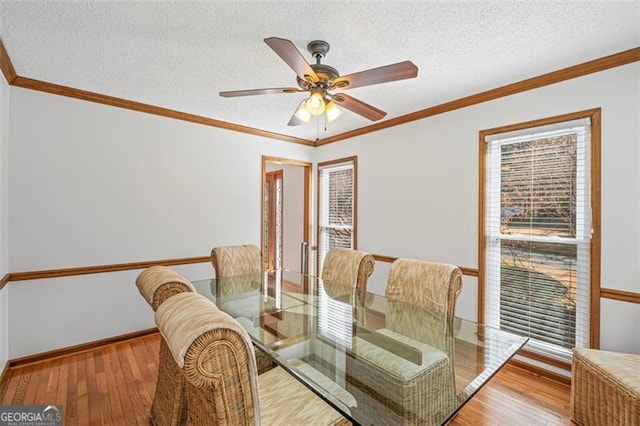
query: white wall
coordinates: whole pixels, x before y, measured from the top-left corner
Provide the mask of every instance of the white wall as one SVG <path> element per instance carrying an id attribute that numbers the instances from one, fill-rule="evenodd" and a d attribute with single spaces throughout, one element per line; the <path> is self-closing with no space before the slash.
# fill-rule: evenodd
<path id="1" fill-rule="evenodd" d="M 15 282 L 11 283 L 10 338 L 10 358 L 61 348 L 149 328 L 155 326 L 153 311 L 139 293 L 135 285 L 135 278 L 142 270 L 131 270 L 118 272 Z M 172 266 L 171 267 L 190 280 L 213 277 L 213 270 L 211 264 Z"/>
<path id="2" fill-rule="evenodd" d="M 9 87 L 5 79 L 0 76 L 0 188 L 0 278 L 4 277 L 9 271 L 8 264 L 9 253 L 8 250 L 8 243 L 9 225 L 8 218 L 9 184 L 8 180 L 9 174 L 9 157 L 8 153 L 9 145 Z M 0 372 L 4 367 L 9 355 L 9 331 L 8 327 L 9 319 L 9 287 L 7 284 L 0 292 Z"/>
<path id="3" fill-rule="evenodd" d="M 206 255 L 214 245 L 260 242 L 261 156 L 265 155 L 319 162 L 358 154 L 359 248 L 379 254 L 439 260 L 477 268 L 478 130 L 602 106 L 602 287 L 640 292 L 639 84 L 640 65 L 636 63 L 350 139 L 316 149 L 12 87 L 2 86 L 2 147 L 0 163 L 3 190 L 0 211 L 9 211 L 0 218 L 0 238 L 9 249 L 1 251 L 4 271 L 14 272 Z M 154 325 L 151 314 L 135 289 L 133 280 L 139 270 L 114 273 L 10 283 L 0 294 L 0 333 L 9 334 L 7 357 L 11 358 L 125 333 Z M 602 302 L 602 348 L 640 353 L 640 337 L 627 327 L 640 321 L 638 305 L 608 300 Z M 458 315 L 476 319 L 476 279 L 465 276 L 465 287 L 458 303 Z M 190 280 L 212 276 L 210 264 L 188 265 L 180 269 Z M 384 275 L 374 287 L 377 292 L 384 291 Z M 6 311 L 10 289 L 12 310 Z"/>
<path id="4" fill-rule="evenodd" d="M 310 161 L 314 148 L 194 124 L 23 89 L 12 87 L 10 102 L 10 200 L 9 271 L 14 272 L 208 255 L 213 246 L 246 243 L 260 244 L 261 182 L 262 154 Z M 144 305 L 133 283 L 137 271 L 10 283 L 12 296 L 9 316 L 10 358 L 116 335 L 152 326 L 152 317 L 140 310 Z M 211 265 L 187 268 L 188 279 L 204 278 L 213 274 Z"/>
<path id="5" fill-rule="evenodd" d="M 262 153 L 306 159 L 312 155 L 312 148 L 76 100 L 12 87 L 11 113 L 10 268 L 11 272 L 145 260 L 158 258 L 208 255 L 213 244 L 259 243 L 260 219 L 261 161 Z"/>
<path id="6" fill-rule="evenodd" d="M 640 64 L 636 63 L 424 119 L 318 148 L 317 162 L 358 154 L 358 248 L 378 254 L 443 261 L 477 269 L 479 136 L 480 130 L 598 107 L 602 107 L 602 203 L 601 286 L 640 293 L 640 177 L 639 172 L 640 112 Z M 640 333 L 631 333 L 629 325 L 640 323 L 640 307 L 636 304 L 608 300 L 602 304 L 602 348 L 640 353 Z M 465 286 L 458 305 L 458 315 L 468 318 L 476 319 L 477 288 L 475 279 L 465 276 Z"/>
<path id="7" fill-rule="evenodd" d="M 300 271 L 301 257 L 301 244 L 303 240 L 304 232 L 304 216 L 303 212 L 304 200 L 304 167 L 288 165 L 283 165 L 283 220 L 284 224 L 283 235 L 283 258 L 284 256 L 283 268 L 295 271 Z"/>

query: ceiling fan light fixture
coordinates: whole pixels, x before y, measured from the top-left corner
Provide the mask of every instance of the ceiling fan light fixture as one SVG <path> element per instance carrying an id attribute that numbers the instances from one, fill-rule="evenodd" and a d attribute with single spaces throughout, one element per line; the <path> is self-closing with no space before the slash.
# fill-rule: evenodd
<path id="1" fill-rule="evenodd" d="M 305 102 L 305 106 L 308 112 L 312 115 L 317 116 L 322 115 L 325 111 L 325 102 L 323 98 L 322 90 L 315 89 L 311 91 L 311 95 L 309 99 Z"/>
<path id="2" fill-rule="evenodd" d="M 306 105 L 307 101 L 303 101 L 298 108 L 294 114 L 295 117 L 302 121 L 306 124 L 309 124 L 312 116 L 311 114 L 306 107 Z"/>
<path id="3" fill-rule="evenodd" d="M 328 124 L 332 122 L 336 119 L 343 114 L 343 112 L 334 102 L 330 101 L 326 104 L 325 111 L 325 112 Z"/>

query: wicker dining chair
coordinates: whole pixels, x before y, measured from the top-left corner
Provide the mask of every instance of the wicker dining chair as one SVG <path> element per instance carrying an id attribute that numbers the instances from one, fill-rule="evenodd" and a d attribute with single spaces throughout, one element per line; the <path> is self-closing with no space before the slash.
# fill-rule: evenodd
<path id="1" fill-rule="evenodd" d="M 457 298 L 462 286 L 461 272 L 456 266 L 409 259 L 398 259 L 392 264 L 389 274 L 386 291 L 387 298 L 385 328 L 376 331 L 379 335 L 412 347 L 421 353 L 422 363 L 417 365 L 359 338 L 355 337 L 352 351 L 358 356 L 347 359 L 347 367 L 351 374 L 368 378 L 359 386 L 349 386 L 348 390 L 359 399 L 358 410 L 371 421 L 401 425 L 440 425 L 456 405 L 454 362 L 453 315 Z M 359 396 L 364 393 L 390 400 L 392 404 L 377 404 L 374 398 Z"/>
<path id="2" fill-rule="evenodd" d="M 387 307 L 387 319 L 386 326 L 389 330 L 401 333 L 405 336 L 427 344 L 443 353 L 446 359 L 439 373 L 435 368 L 432 374 L 438 377 L 440 389 L 429 402 L 433 411 L 447 411 L 455 404 L 456 396 L 454 367 L 455 361 L 455 350 L 454 327 L 456 321 L 454 317 L 457 299 L 462 289 L 463 282 L 461 270 L 455 265 L 413 259 L 401 258 L 393 262 L 389 274 L 385 295 L 391 301 Z M 393 303 L 393 301 L 401 302 L 403 306 Z M 431 386 L 432 390 L 438 387 Z"/>
<path id="3" fill-rule="evenodd" d="M 572 364 L 572 379 L 570 409 L 570 417 L 572 421 L 581 426 L 601 425 L 613 425 L 640 426 L 640 354 L 621 353 L 602 350 L 581 348 L 576 347 L 573 351 Z"/>
<path id="4" fill-rule="evenodd" d="M 173 356 L 174 361 L 186 376 L 190 425 L 237 425 L 316 424 L 321 425 L 348 424 L 345 418 L 280 367 L 258 376 L 252 344 L 246 331 L 229 315 L 221 311 L 206 298 L 197 294 L 184 293 L 171 298 L 160 306 L 155 315 L 156 323 Z"/>
<path id="5" fill-rule="evenodd" d="M 247 279 L 235 279 L 226 286 L 216 286 L 216 297 L 226 296 L 253 290 L 251 286 L 254 281 L 260 281 L 262 272 L 261 261 L 261 254 L 259 248 L 254 245 L 236 245 L 232 246 L 218 246 L 213 248 L 211 252 L 211 259 L 215 274 L 217 279 L 233 277 L 243 277 Z M 275 367 L 275 364 L 270 357 L 261 350 L 256 347 L 255 354 L 258 367 L 258 374 L 261 374 Z"/>
<path id="6" fill-rule="evenodd" d="M 175 365 L 170 351 L 165 342 L 160 341 L 158 372 L 155 394 L 150 413 L 151 424 L 158 426 L 185 424 L 187 415 L 186 382 L 180 369 Z M 154 311 L 169 298 L 184 292 L 195 292 L 194 288 L 190 282 L 182 277 L 170 268 L 163 266 L 153 266 L 141 272 L 136 279 L 136 284 L 141 294 Z"/>
<path id="7" fill-rule="evenodd" d="M 362 251 L 343 248 L 335 248 L 329 250 L 325 257 L 322 269 L 321 276 L 326 288 L 340 286 L 355 288 L 360 299 L 363 300 L 367 289 L 368 280 L 375 268 L 375 258 L 369 253 Z"/>

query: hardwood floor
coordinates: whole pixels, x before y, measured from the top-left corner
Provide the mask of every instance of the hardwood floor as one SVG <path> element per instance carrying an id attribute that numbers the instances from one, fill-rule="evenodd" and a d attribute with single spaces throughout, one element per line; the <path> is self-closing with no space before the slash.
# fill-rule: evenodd
<path id="1" fill-rule="evenodd" d="M 523 425 L 572 425 L 569 416 L 570 388 L 566 385 L 533 375 L 522 369 L 507 365 L 468 402 L 460 411 L 451 424 L 456 425 L 513 425 L 517 422 Z"/>
<path id="2" fill-rule="evenodd" d="M 64 425 L 132 425 L 139 424 L 148 425 L 148 415 L 155 389 L 160 335 L 156 334 L 97 348 L 86 352 L 12 368 L 8 372 L 8 383 L 1 399 L 1 404 L 32 404 L 63 405 Z"/>
<path id="3" fill-rule="evenodd" d="M 4 405 L 34 404 L 63 405 L 64 425 L 148 425 L 148 413 L 154 396 L 160 335 L 154 334 L 100 347 L 84 352 L 11 368 L 6 372 L 5 389 L 0 389 L 0 402 Z M 515 367 L 507 366 L 488 383 L 456 416 L 450 425 L 512 425 L 516 423 L 531 425 L 569 425 L 569 387 L 534 375 Z"/>

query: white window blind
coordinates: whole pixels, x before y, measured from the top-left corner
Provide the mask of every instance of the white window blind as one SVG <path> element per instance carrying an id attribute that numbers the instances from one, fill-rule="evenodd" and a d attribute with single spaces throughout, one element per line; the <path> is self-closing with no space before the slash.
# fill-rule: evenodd
<path id="1" fill-rule="evenodd" d="M 318 168 L 318 221 L 319 225 L 318 234 L 318 272 L 322 272 L 322 265 L 327 252 L 333 248 L 354 248 L 355 180 L 355 161 L 351 159 L 343 162 L 333 163 L 325 165 L 320 164 Z"/>
<path id="2" fill-rule="evenodd" d="M 318 323 L 320 333 L 332 340 L 340 343 L 348 348 L 352 348 L 353 324 L 353 305 L 335 299 L 329 296 L 324 289 L 323 283 L 319 280 L 319 284 Z"/>
<path id="3" fill-rule="evenodd" d="M 528 349 L 556 358 L 569 360 L 573 346 L 589 346 L 591 204 L 590 197 L 590 127 L 587 119 L 513 134 L 493 136 L 486 141 L 485 157 L 485 321 L 488 325 L 529 337 Z"/>

